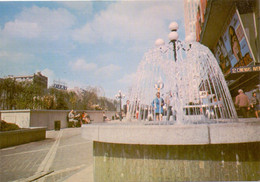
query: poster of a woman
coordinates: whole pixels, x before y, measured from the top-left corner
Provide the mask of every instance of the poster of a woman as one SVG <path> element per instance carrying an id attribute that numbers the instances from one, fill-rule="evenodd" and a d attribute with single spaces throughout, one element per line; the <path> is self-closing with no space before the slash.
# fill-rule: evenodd
<path id="1" fill-rule="evenodd" d="M 233 67 L 237 67 L 246 66 L 250 64 L 253 60 L 253 57 L 246 39 L 246 36 L 241 23 L 238 16 L 237 12 L 234 12 L 231 17 L 229 22 L 226 24 L 226 28 L 224 32 L 217 43 L 217 44 L 214 50 L 215 56 L 219 62 L 221 68 L 224 74 L 226 75 L 230 72 L 230 68 Z"/>
<path id="2" fill-rule="evenodd" d="M 232 52 L 235 57 L 237 61 L 237 62 L 234 67 L 246 66 L 247 65 L 251 62 L 253 61 L 249 53 L 249 49 L 244 55 L 244 56 L 242 55 L 240 43 L 238 39 L 238 37 L 235 30 L 233 26 L 229 26 L 229 31 L 230 43 Z"/>
<path id="3" fill-rule="evenodd" d="M 231 50 L 233 54 L 237 60 L 238 61 L 240 61 L 242 58 L 242 56 L 240 44 L 234 28 L 233 26 L 229 26 L 229 36 L 230 38 Z"/>

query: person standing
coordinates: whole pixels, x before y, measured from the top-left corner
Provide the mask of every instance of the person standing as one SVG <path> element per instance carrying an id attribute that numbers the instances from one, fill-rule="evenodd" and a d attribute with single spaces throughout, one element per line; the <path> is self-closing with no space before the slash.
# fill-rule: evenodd
<path id="1" fill-rule="evenodd" d="M 153 100 L 152 105 L 154 107 L 156 118 L 157 121 L 161 121 L 162 119 L 163 108 L 164 102 L 163 98 L 160 97 L 160 92 L 157 92 L 156 94 L 156 98 Z"/>
<path id="2" fill-rule="evenodd" d="M 239 89 L 238 91 L 239 95 L 236 96 L 235 106 L 236 105 L 238 106 L 243 117 L 244 118 L 248 117 L 247 116 L 247 110 L 249 106 L 249 100 L 247 95 L 245 95 L 242 89 Z"/>
<path id="3" fill-rule="evenodd" d="M 130 107 L 130 102 L 131 101 L 127 100 L 125 105 L 123 107 L 126 119 L 126 121 L 130 121 L 131 119 L 131 113 L 132 111 Z"/>
<path id="4" fill-rule="evenodd" d="M 127 113 L 129 110 L 130 101 L 128 100 L 127 100 L 125 105 L 123 107 L 124 113 L 126 117 Z"/>
<path id="5" fill-rule="evenodd" d="M 260 112 L 260 108 L 259 101 L 257 97 L 256 92 L 253 92 L 252 94 L 252 98 L 250 99 L 250 103 L 251 107 L 255 112 L 256 118 L 259 118 L 258 112 Z"/>
<path id="6" fill-rule="evenodd" d="M 166 95 L 165 100 L 165 101 L 167 108 L 167 121 L 169 121 L 170 117 L 172 114 L 172 106 L 170 105 L 171 103 L 172 95 L 171 91 Z"/>

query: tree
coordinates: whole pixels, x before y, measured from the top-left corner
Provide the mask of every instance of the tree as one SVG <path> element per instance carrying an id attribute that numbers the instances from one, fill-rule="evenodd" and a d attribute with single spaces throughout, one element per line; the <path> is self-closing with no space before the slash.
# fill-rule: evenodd
<path id="1" fill-rule="evenodd" d="M 17 89 L 16 90 L 15 80 L 10 78 L 6 78 L 8 79 L 3 79 L 1 82 L 1 87 L 2 103 L 3 109 L 13 109 L 15 105 L 15 97 Z"/>
<path id="2" fill-rule="evenodd" d="M 68 98 L 69 97 L 67 93 L 67 91 L 59 90 L 55 88 L 51 88 L 48 90 L 49 94 L 53 96 L 54 100 L 56 100 L 55 108 L 59 110 L 61 110 L 65 109 L 65 110 L 69 109 L 68 104 L 69 103 Z"/>
<path id="3" fill-rule="evenodd" d="M 69 93 L 68 91 L 69 100 L 69 104 L 68 104 L 72 110 L 74 108 L 75 109 L 76 108 L 76 104 L 77 104 L 79 99 L 76 93 L 72 91 L 70 91 Z"/>
<path id="4" fill-rule="evenodd" d="M 90 87 L 90 86 L 85 89 L 81 89 L 80 92 L 61 90 L 54 88 L 45 89 L 39 85 L 35 82 L 18 82 L 12 78 L 8 78 L 6 79 L 0 79 L 0 108 L 3 109 L 54 109 L 65 110 L 69 109 L 86 110 L 98 109 L 115 110 L 115 101 L 107 99 L 106 97 L 98 97 L 98 93 L 99 89 L 95 87 Z"/>

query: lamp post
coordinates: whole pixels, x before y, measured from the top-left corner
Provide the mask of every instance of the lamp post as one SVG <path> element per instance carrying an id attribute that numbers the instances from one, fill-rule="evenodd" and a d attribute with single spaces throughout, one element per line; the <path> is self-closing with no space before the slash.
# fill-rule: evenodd
<path id="1" fill-rule="evenodd" d="M 176 46 L 176 44 L 175 46 L 177 39 L 178 41 L 178 34 L 177 32 L 178 28 L 178 24 L 176 22 L 172 22 L 169 26 L 170 31 L 171 31 L 168 36 L 168 37 L 170 41 L 171 42 L 173 43 L 173 47 L 174 55 L 175 62 L 177 61 Z"/>
<path id="2" fill-rule="evenodd" d="M 122 121 L 122 117 L 121 106 L 122 99 L 126 96 L 122 94 L 121 90 L 120 89 L 117 95 L 115 95 L 116 99 L 119 99 L 120 105 L 120 110 L 119 115 L 120 121 Z"/>

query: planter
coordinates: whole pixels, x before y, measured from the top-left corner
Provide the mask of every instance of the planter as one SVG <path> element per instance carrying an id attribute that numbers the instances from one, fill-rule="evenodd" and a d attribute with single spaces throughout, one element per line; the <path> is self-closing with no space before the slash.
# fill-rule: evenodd
<path id="1" fill-rule="evenodd" d="M 36 141 L 43 140 L 46 138 L 46 128 L 33 127 L 33 128 L 24 129 L 9 131 L 0 132 L 0 148 L 4 148 L 13 146 L 27 143 Z"/>

